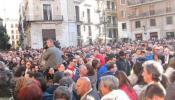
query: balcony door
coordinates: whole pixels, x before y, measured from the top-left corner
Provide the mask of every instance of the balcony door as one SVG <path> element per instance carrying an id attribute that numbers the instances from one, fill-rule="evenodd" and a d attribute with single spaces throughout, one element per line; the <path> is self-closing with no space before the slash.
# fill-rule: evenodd
<path id="1" fill-rule="evenodd" d="M 55 29 L 42 29 L 43 42 L 44 42 L 48 39 L 56 40 L 56 36 Z"/>
<path id="2" fill-rule="evenodd" d="M 43 4 L 43 16 L 44 20 L 52 20 L 52 12 L 51 5 L 49 4 Z"/>

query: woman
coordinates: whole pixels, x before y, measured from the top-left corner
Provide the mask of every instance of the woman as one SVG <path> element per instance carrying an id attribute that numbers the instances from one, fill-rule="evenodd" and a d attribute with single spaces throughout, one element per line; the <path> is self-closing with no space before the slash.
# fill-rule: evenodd
<path id="1" fill-rule="evenodd" d="M 116 77 L 119 79 L 119 88 L 125 92 L 128 96 L 130 99 L 131 100 L 137 100 L 137 96 L 136 93 L 133 88 L 130 82 L 127 78 L 126 74 L 122 71 L 116 71 L 114 75 Z"/>

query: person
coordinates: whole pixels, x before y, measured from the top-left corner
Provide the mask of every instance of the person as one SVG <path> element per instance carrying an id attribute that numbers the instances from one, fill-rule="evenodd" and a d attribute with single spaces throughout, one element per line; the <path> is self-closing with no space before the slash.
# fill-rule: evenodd
<path id="1" fill-rule="evenodd" d="M 119 88 L 125 92 L 128 96 L 130 99 L 131 100 L 137 100 L 137 95 L 131 84 L 126 75 L 123 71 L 116 71 L 114 75 L 116 77 L 119 79 Z"/>
<path id="2" fill-rule="evenodd" d="M 130 75 L 130 72 L 131 68 L 129 66 L 128 62 L 126 62 L 126 57 L 124 51 L 120 51 L 119 54 L 119 61 L 116 62 L 118 69 L 119 70 L 123 71 L 128 75 L 126 76 Z"/>
<path id="3" fill-rule="evenodd" d="M 175 98 L 175 93 L 174 95 L 175 87 L 175 82 L 171 84 L 167 87 L 166 91 L 165 100 L 174 100 Z"/>
<path id="4" fill-rule="evenodd" d="M 87 76 L 87 71 L 88 73 L 87 67 L 84 65 L 80 65 L 79 68 L 79 77 L 83 77 Z"/>
<path id="5" fill-rule="evenodd" d="M 12 93 L 14 84 L 13 81 L 13 75 L 9 69 L 4 63 L 0 61 L 0 100 L 13 100 L 14 96 L 13 98 L 13 91 Z"/>
<path id="6" fill-rule="evenodd" d="M 91 84 L 91 83 L 88 77 L 80 77 L 77 81 L 76 86 L 76 90 L 77 94 L 81 97 L 80 100 L 100 100 L 100 98 L 96 91 L 93 90 Z"/>
<path id="7" fill-rule="evenodd" d="M 159 63 L 155 61 L 148 61 L 144 62 L 142 66 L 144 67 L 142 75 L 145 82 L 146 83 L 148 84 L 144 87 L 146 88 L 150 85 L 152 84 L 156 84 L 160 86 L 164 92 L 165 93 L 166 93 L 165 89 L 169 84 L 168 80 L 167 79 L 163 74 L 163 70 L 164 72 L 162 65 Z M 140 99 L 142 98 L 143 100 L 143 96 L 144 94 L 146 89 L 144 90 L 143 90 L 140 96 L 141 97 Z"/>
<path id="8" fill-rule="evenodd" d="M 105 76 L 102 76 L 100 81 L 100 85 L 99 88 L 102 96 L 101 100 L 130 100 L 128 96 L 127 96 L 125 92 L 119 89 L 118 90 L 119 82 L 118 80 L 115 76 L 109 75 Z"/>
<path id="9" fill-rule="evenodd" d="M 54 92 L 54 96 L 53 97 L 54 99 L 52 100 L 70 100 L 71 96 L 71 94 L 69 90 L 68 92 L 68 87 L 64 86 L 59 86 Z"/>
<path id="10" fill-rule="evenodd" d="M 47 45 L 48 49 L 46 49 L 46 50 L 43 54 L 43 58 L 45 61 L 45 65 L 47 68 L 50 67 L 54 67 L 56 70 L 58 66 L 59 67 L 62 63 L 62 58 L 61 51 L 59 49 L 54 46 L 54 43 L 52 39 L 48 39 L 47 41 Z"/>
<path id="11" fill-rule="evenodd" d="M 145 92 L 145 99 L 148 100 L 164 100 L 165 94 L 163 90 L 160 86 L 156 84 L 151 84 L 153 85 L 148 86 Z"/>

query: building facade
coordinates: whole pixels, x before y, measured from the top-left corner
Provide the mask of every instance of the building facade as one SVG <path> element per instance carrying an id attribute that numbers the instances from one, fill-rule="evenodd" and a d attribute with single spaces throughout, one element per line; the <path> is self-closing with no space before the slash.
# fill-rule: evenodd
<path id="1" fill-rule="evenodd" d="M 21 14 L 24 18 L 21 18 L 21 20 L 23 19 L 23 23 L 22 28 L 23 26 L 24 31 L 20 31 L 24 33 L 24 44 L 28 47 L 34 48 L 36 49 L 43 48 L 44 42 L 45 41 L 50 38 L 61 43 L 61 46 L 75 46 L 76 44 L 76 32 L 75 17 L 73 7 L 71 8 L 72 3 L 73 5 L 73 0 L 24 0 L 23 3 L 23 7 L 20 7 L 20 9 L 23 9 Z"/>
<path id="2" fill-rule="evenodd" d="M 100 21 L 99 20 L 99 16 L 97 12 L 96 13 L 97 5 L 97 1 L 95 0 L 74 0 L 75 8 L 76 19 L 77 29 L 77 40 L 79 45 L 87 44 L 91 44 L 96 41 L 96 40 L 99 35 L 99 29 L 98 25 Z"/>
<path id="3" fill-rule="evenodd" d="M 100 25 L 100 33 L 103 39 L 105 38 L 105 43 L 108 42 L 114 42 L 118 40 L 118 25 L 117 12 L 116 1 L 114 0 L 97 0 L 98 4 L 97 9 L 98 7 L 98 11 L 97 12 L 99 13 Z"/>
<path id="4" fill-rule="evenodd" d="M 11 44 L 12 48 L 18 48 L 19 46 L 19 42 L 20 36 L 18 28 L 19 23 L 18 25 L 18 20 L 16 19 L 12 19 L 6 18 L 4 22 L 4 23 L 6 27 L 7 33 L 10 38 L 9 43 Z"/>
<path id="5" fill-rule="evenodd" d="M 131 30 L 130 21 L 128 19 L 128 15 L 127 17 L 128 13 L 128 5 L 127 0 L 116 0 L 116 4 L 117 10 L 116 9 L 117 13 L 118 25 L 118 37 L 120 41 L 127 41 L 131 39 Z"/>
<path id="6" fill-rule="evenodd" d="M 170 38 L 174 38 L 175 36 L 175 6 L 172 4 L 175 4 L 175 0 L 128 0 L 128 18 L 131 24 L 131 28 L 132 36 L 131 36 L 133 40 L 144 40 L 155 39 Z"/>

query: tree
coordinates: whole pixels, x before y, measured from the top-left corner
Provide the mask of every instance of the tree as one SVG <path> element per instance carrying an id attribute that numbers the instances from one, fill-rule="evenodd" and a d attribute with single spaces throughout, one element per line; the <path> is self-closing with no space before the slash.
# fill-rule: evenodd
<path id="1" fill-rule="evenodd" d="M 0 26 L 0 50 L 6 50 L 10 48 L 10 44 L 8 42 L 10 38 L 9 37 L 7 33 L 6 28 L 1 25 Z"/>

